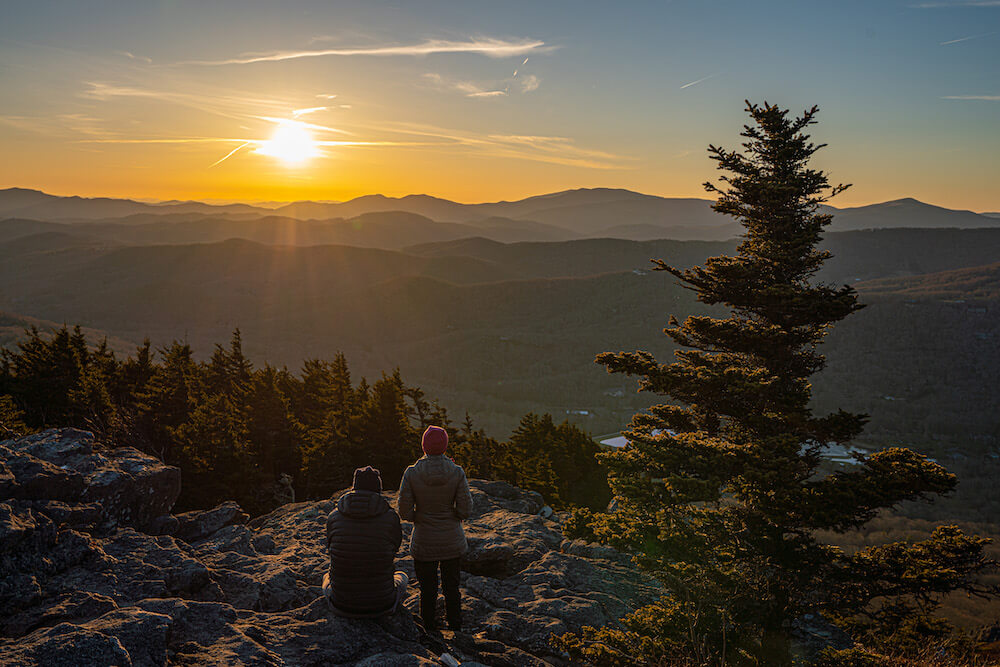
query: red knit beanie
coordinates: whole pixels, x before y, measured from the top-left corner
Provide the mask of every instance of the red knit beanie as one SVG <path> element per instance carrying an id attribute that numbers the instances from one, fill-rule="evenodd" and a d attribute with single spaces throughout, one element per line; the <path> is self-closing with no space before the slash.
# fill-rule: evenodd
<path id="1" fill-rule="evenodd" d="M 438 455 L 443 454 L 446 450 L 448 442 L 448 435 L 445 429 L 435 426 L 428 426 L 422 436 L 422 448 L 425 453 L 429 455 Z"/>

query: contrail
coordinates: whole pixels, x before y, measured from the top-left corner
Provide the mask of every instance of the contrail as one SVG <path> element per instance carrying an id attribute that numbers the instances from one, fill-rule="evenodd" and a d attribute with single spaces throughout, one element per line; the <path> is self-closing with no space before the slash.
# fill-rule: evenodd
<path id="1" fill-rule="evenodd" d="M 483 38 L 463 41 L 437 40 L 427 40 L 419 44 L 292 51 L 284 51 L 211 61 L 184 61 L 177 64 L 207 66 L 249 64 L 264 62 L 274 62 L 304 58 L 331 56 L 422 56 L 447 53 L 475 53 L 497 58 L 522 55 L 526 52 L 551 52 L 557 48 L 539 40 L 524 39 L 515 41 Z"/>
<path id="2" fill-rule="evenodd" d="M 939 45 L 943 46 L 963 42 L 989 36 L 996 34 L 996 32 L 987 33 L 978 35 L 974 35 L 956 39 L 947 41 L 940 42 Z"/>
<path id="3" fill-rule="evenodd" d="M 721 71 L 702 78 L 685 84 L 679 87 L 681 89 L 685 89 L 692 86 L 696 85 L 713 78 L 721 74 Z"/>
<path id="4" fill-rule="evenodd" d="M 211 168 L 223 162 L 240 150 L 254 142 L 255 141 L 251 140 L 246 142 L 234 149 L 223 157 L 212 164 L 207 168 Z"/>

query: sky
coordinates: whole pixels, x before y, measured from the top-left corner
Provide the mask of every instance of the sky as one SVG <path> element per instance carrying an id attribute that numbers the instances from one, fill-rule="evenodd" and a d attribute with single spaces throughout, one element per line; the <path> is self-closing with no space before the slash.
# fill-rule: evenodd
<path id="1" fill-rule="evenodd" d="M 812 138 L 827 145 L 814 160 L 835 181 L 854 185 L 830 203 L 840 208 L 908 197 L 951 208 L 1000 212 L 1000 0 L 825 1 L 681 0 L 670 2 L 419 2 L 101 0 L 3 2 L 0 30 L 0 187 L 28 187 L 64 195 L 231 201 L 343 200 L 373 192 L 393 196 L 424 193 L 464 202 L 507 200 L 580 187 L 613 187 L 672 197 L 709 197 L 701 184 L 717 176 L 707 145 L 738 146 L 746 101 L 775 103 L 796 113 L 815 104 L 821 108 Z"/>

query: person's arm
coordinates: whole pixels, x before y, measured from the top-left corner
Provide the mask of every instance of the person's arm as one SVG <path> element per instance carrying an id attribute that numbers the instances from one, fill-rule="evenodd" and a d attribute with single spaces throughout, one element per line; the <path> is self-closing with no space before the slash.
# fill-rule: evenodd
<path id="1" fill-rule="evenodd" d="M 404 520 L 413 521 L 415 512 L 415 501 L 411 485 L 406 471 L 401 480 L 398 497 L 398 509 L 399 517 Z"/>
<path id="2" fill-rule="evenodd" d="M 399 515 L 395 512 L 391 512 L 392 516 L 392 524 L 390 536 L 393 545 L 393 553 L 398 552 L 402 542 L 402 533 Z"/>
<path id="3" fill-rule="evenodd" d="M 327 518 L 326 525 L 326 544 L 327 550 L 329 550 L 331 537 L 335 520 L 336 512 L 332 512 Z"/>
<path id="4" fill-rule="evenodd" d="M 467 478 L 462 469 L 460 482 L 456 491 L 455 504 L 455 513 L 459 519 L 464 520 L 470 516 L 472 507 L 472 500 Z"/>

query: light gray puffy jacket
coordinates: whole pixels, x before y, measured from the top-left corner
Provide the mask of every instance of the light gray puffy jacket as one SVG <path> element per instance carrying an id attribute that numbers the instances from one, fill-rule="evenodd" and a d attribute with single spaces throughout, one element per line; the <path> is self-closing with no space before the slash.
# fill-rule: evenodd
<path id="1" fill-rule="evenodd" d="M 461 556 L 469 549 L 461 522 L 470 516 L 472 502 L 471 495 L 464 470 L 450 459 L 443 455 L 426 455 L 407 468 L 403 475 L 398 496 L 398 510 L 401 518 L 415 523 L 410 546 L 411 556 L 416 560 L 428 561 L 453 559 Z"/>

